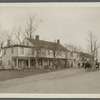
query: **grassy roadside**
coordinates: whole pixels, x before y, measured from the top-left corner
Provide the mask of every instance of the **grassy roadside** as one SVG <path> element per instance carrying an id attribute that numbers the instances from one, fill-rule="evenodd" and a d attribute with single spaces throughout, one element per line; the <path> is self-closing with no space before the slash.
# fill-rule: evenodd
<path id="1" fill-rule="evenodd" d="M 65 70 L 69 68 L 64 68 L 62 69 L 52 69 L 54 70 L 45 69 L 41 70 L 37 69 L 30 70 L 32 69 L 22 70 L 0 70 L 0 81 L 3 81 L 17 78 L 21 78 L 34 75 L 46 73 L 60 70 Z"/>

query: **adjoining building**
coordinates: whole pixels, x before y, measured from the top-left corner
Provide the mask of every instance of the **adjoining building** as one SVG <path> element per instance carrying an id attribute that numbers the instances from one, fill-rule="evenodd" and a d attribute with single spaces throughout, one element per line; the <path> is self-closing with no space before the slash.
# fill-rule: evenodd
<path id="1" fill-rule="evenodd" d="M 80 60 L 81 62 L 92 61 L 93 59 L 92 55 L 88 54 L 90 53 L 80 52 Z"/>

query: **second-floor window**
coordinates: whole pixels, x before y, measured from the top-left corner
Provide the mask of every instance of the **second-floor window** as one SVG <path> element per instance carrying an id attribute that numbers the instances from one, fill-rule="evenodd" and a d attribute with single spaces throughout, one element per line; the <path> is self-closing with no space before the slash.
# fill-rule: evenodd
<path id="1" fill-rule="evenodd" d="M 6 55 L 6 50 L 4 50 L 4 55 Z"/>
<path id="2" fill-rule="evenodd" d="M 71 53 L 71 57 L 73 57 L 73 53 Z"/>
<path id="3" fill-rule="evenodd" d="M 50 55 L 50 50 L 48 50 L 48 55 Z"/>
<path id="4" fill-rule="evenodd" d="M 24 48 L 22 46 L 20 49 L 20 54 L 22 54 L 23 56 L 24 52 Z"/>
<path id="5" fill-rule="evenodd" d="M 13 46 L 11 49 L 11 53 L 13 54 Z"/>
<path id="6" fill-rule="evenodd" d="M 43 53 L 43 55 L 46 55 L 46 50 L 44 48 Z"/>

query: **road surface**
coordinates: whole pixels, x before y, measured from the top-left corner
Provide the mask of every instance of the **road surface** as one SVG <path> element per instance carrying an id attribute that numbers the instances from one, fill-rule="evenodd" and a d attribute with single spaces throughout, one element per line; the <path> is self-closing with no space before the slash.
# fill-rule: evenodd
<path id="1" fill-rule="evenodd" d="M 79 93 L 77 94 L 84 93 L 88 94 L 91 93 L 100 93 L 100 70 L 92 71 L 86 71 L 85 69 L 79 68 L 72 68 L 74 69 L 69 69 L 63 70 L 47 73 L 35 75 L 22 78 L 14 79 L 1 82 L 0 83 L 0 93 L 66 93 L 70 94 L 71 93 Z"/>

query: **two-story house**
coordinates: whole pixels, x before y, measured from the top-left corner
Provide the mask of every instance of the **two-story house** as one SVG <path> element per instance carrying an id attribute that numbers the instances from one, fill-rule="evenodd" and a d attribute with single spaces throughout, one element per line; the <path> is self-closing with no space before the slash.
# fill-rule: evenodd
<path id="1" fill-rule="evenodd" d="M 60 44 L 60 40 L 56 40 L 58 41 L 56 43 L 47 41 L 44 41 L 39 39 L 39 35 L 37 35 L 35 39 L 28 38 L 24 39 L 21 45 L 10 45 L 10 44 L 9 42 L 7 46 L 1 48 L 0 59 L 0 64 L 1 68 L 7 69 L 11 69 L 14 68 L 12 69 L 20 68 L 18 69 L 29 68 L 35 68 L 33 67 L 41 68 L 39 67 L 44 68 L 46 66 L 53 66 L 54 60 L 56 64 L 58 59 L 58 61 L 62 61 L 62 63 L 64 63 L 66 59 L 65 56 L 65 51 L 69 51 L 67 49 Z"/>

